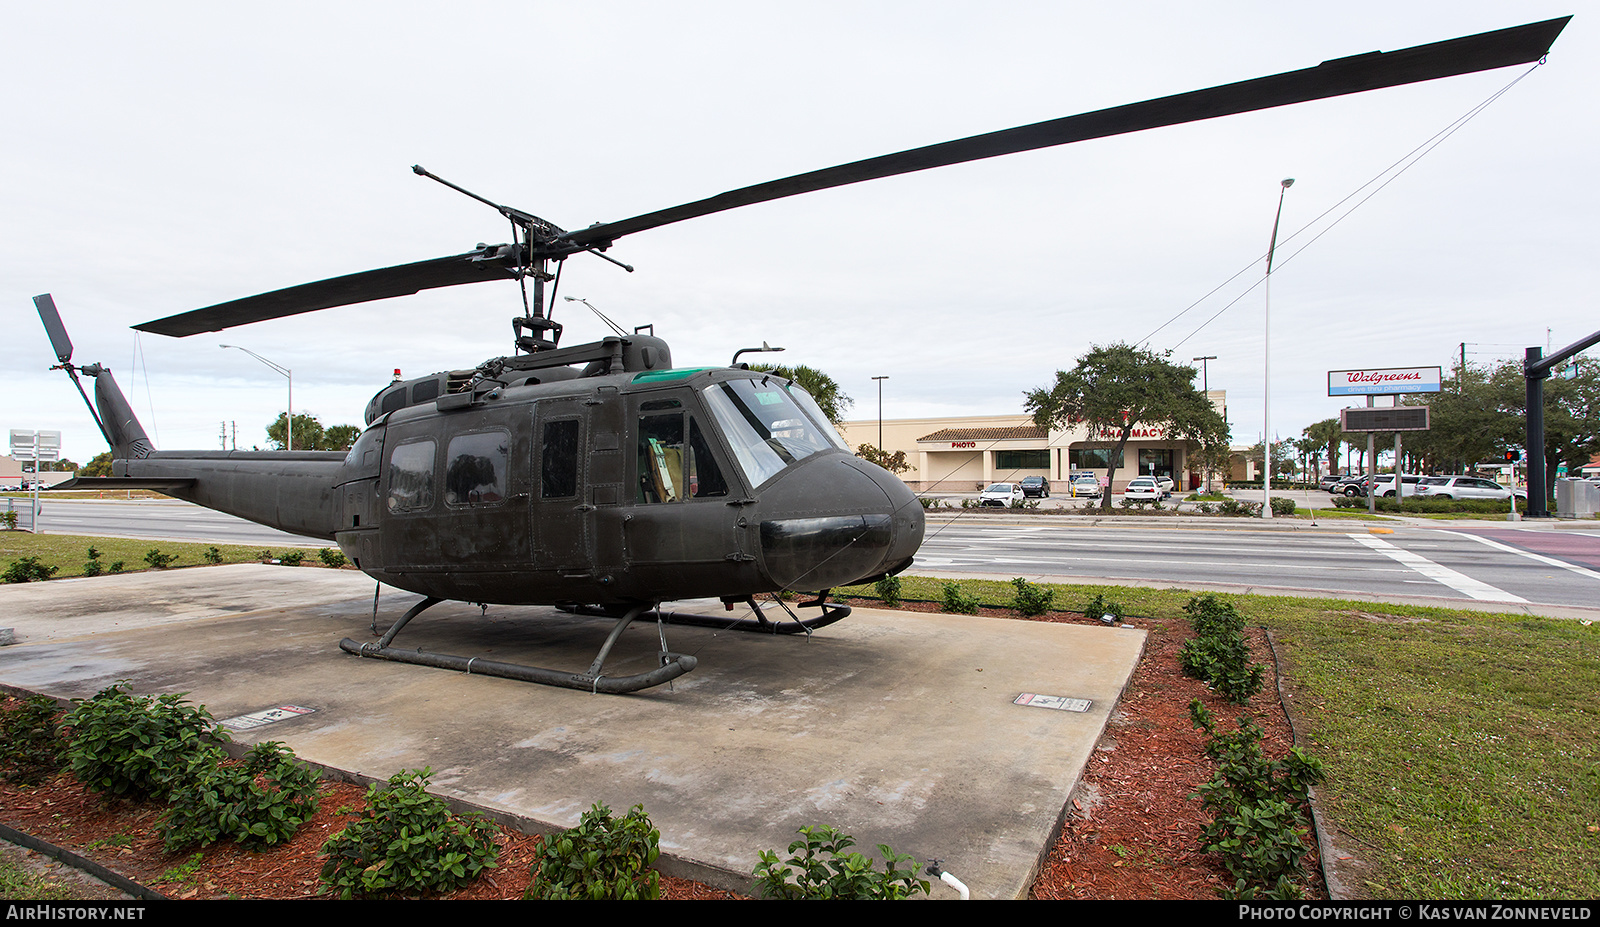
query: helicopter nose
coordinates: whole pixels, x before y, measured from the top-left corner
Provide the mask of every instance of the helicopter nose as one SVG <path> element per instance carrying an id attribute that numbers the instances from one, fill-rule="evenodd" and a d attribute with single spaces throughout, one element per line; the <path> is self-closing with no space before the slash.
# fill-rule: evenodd
<path id="1" fill-rule="evenodd" d="M 827 589 L 906 569 L 923 540 L 924 528 L 923 508 L 903 481 L 882 468 L 851 455 L 832 454 L 805 459 L 762 492 L 760 530 L 763 565 L 768 577 L 781 588 L 808 591 Z"/>

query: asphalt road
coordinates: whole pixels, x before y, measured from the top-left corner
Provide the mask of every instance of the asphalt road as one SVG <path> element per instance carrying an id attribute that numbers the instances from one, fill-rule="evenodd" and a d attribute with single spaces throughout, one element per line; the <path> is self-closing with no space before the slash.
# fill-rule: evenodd
<path id="1" fill-rule="evenodd" d="M 914 571 L 1022 576 L 1038 581 L 1106 579 L 1171 584 L 1216 584 L 1393 598 L 1429 597 L 1587 607 L 1600 606 L 1600 523 L 1591 529 L 1442 523 L 1438 526 L 1392 523 L 1371 532 L 1372 521 L 1324 522 L 1318 528 L 1269 528 L 1242 521 L 1218 528 L 1194 523 L 1164 526 L 1068 524 L 1028 524 L 1026 519 L 954 518 L 931 520 Z"/>
<path id="2" fill-rule="evenodd" d="M 1210 585 L 1393 598 L 1430 598 L 1585 607 L 1600 606 L 1600 529 L 1484 523 L 1389 523 L 1373 532 L 1373 522 L 1324 520 L 1316 529 L 1283 520 L 1271 527 L 1245 518 L 1215 525 L 1195 518 L 1157 526 L 1133 524 L 1099 525 L 1076 519 L 1068 523 L 1041 524 L 1040 519 L 959 513 L 932 517 L 913 572 L 956 575 L 978 574 L 1060 581 L 1110 580 L 1136 583 Z M 47 499 L 39 522 L 47 533 L 149 538 L 252 545 L 323 547 L 331 544 L 270 529 L 175 500 L 121 501 Z"/>
<path id="3" fill-rule="evenodd" d="M 301 546 L 314 548 L 331 547 L 333 543 L 286 533 L 188 503 L 169 499 L 120 501 L 80 500 L 45 497 L 41 498 L 39 528 L 43 533 L 188 541 L 273 547 Z"/>

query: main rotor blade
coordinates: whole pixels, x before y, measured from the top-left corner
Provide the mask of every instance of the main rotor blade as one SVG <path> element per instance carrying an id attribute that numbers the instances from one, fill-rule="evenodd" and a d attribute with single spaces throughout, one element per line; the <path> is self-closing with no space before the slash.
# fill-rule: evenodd
<path id="1" fill-rule="evenodd" d="M 137 330 L 181 337 L 343 305 L 413 294 L 421 290 L 498 279 L 515 279 L 519 274 L 518 247 L 498 244 L 472 252 L 338 277 L 247 297 L 133 326 Z"/>
<path id="2" fill-rule="evenodd" d="M 734 190 L 712 197 L 628 219 L 569 232 L 560 238 L 581 246 L 603 246 L 622 236 L 726 210 L 843 185 L 998 156 L 1156 128 L 1537 61 L 1544 56 L 1571 16 L 1386 53 L 1374 52 L 1325 62 L 1315 67 L 1028 125 L 859 161 Z"/>

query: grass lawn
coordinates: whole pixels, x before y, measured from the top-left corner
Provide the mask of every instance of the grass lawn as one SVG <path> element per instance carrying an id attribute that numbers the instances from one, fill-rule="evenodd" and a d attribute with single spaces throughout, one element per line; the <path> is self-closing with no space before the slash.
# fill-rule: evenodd
<path id="1" fill-rule="evenodd" d="M 255 546 L 230 545 L 137 539 L 46 534 L 37 535 L 23 531 L 0 531 L 0 570 L 7 570 L 24 557 L 36 557 L 40 566 L 58 568 L 50 577 L 56 579 L 87 575 L 89 562 L 99 563 L 100 571 L 105 573 L 148 569 L 153 565 L 150 561 L 172 556 L 169 565 L 177 567 L 216 563 L 254 562 L 261 559 L 272 559 L 294 551 L 307 555 L 309 561 L 317 561 L 316 551 L 303 548 L 281 548 L 270 550 Z M 92 547 L 100 556 L 92 559 L 88 553 Z M 118 562 L 122 570 L 113 569 Z"/>
<path id="2" fill-rule="evenodd" d="M 1322 599 L 1227 595 L 1252 624 L 1269 628 L 1279 648 L 1307 750 L 1325 763 L 1329 780 L 1317 790 L 1321 811 L 1357 843 L 1357 856 L 1373 865 L 1363 884 L 1352 887 L 1364 896 L 1385 899 L 1583 899 L 1600 897 L 1600 626 L 1569 620 Z M 1182 607 L 1194 593 L 1133 587 L 1049 585 L 1057 608 L 1079 612 L 1097 593 L 1121 605 L 1126 615 L 1185 622 Z M 1008 582 L 961 581 L 960 590 L 987 605 L 1010 607 L 1017 590 Z M 903 598 L 941 601 L 944 580 L 901 576 Z M 874 596 L 872 585 L 835 592 Z"/>

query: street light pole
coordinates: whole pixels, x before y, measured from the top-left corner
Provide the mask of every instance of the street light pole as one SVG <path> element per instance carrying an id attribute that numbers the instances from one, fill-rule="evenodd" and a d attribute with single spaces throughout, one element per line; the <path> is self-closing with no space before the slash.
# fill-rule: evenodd
<path id="1" fill-rule="evenodd" d="M 886 375 L 882 376 L 876 376 L 871 378 L 878 382 L 878 450 L 882 455 L 885 451 L 883 443 L 882 381 L 890 378 Z"/>
<path id="2" fill-rule="evenodd" d="M 1216 356 L 1200 356 L 1192 359 L 1202 364 L 1202 379 L 1203 393 L 1207 402 L 1210 403 L 1207 370 L 1207 361 L 1218 358 Z M 1208 461 L 1206 465 L 1205 476 L 1205 492 L 1209 493 L 1211 489 L 1211 480 L 1212 472 Z"/>
<path id="3" fill-rule="evenodd" d="M 288 411 L 286 417 L 286 450 L 293 450 L 292 437 L 292 372 L 248 349 L 239 346 L 223 344 L 219 347 L 241 350 L 253 357 L 278 373 L 285 376 L 288 381 Z"/>
<path id="4" fill-rule="evenodd" d="M 1270 423 L 1270 278 L 1284 196 L 1288 188 L 1295 182 L 1293 178 L 1287 178 L 1281 181 L 1280 198 L 1275 217 L 1266 265 L 1264 321 L 1264 421 L 1263 434 L 1264 464 L 1263 483 L 1264 491 L 1261 518 L 1272 519 L 1271 500 L 1272 438 Z"/>

